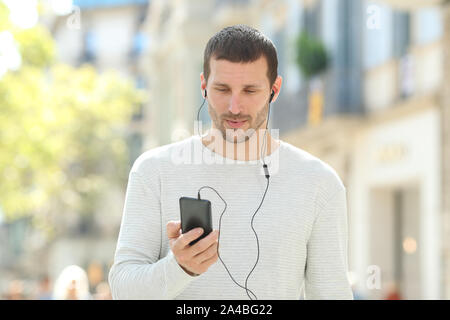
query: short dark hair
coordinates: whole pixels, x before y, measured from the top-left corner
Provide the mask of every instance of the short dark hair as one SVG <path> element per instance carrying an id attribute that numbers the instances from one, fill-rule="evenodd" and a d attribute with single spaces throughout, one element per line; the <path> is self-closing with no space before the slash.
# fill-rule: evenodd
<path id="1" fill-rule="evenodd" d="M 272 87 L 277 77 L 278 62 L 276 49 L 272 41 L 259 31 L 251 27 L 241 24 L 227 27 L 216 33 L 208 42 L 204 51 L 204 56 L 203 71 L 205 80 L 207 83 L 210 73 L 210 61 L 211 57 L 218 60 L 226 60 L 232 62 L 252 62 L 257 60 L 263 55 L 266 59 L 268 67 L 267 76 Z"/>

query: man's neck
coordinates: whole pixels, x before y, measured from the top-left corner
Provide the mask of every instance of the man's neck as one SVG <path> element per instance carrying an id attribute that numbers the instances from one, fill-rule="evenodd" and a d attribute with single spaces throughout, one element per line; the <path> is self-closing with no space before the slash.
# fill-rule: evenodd
<path id="1" fill-rule="evenodd" d="M 247 161 L 260 160 L 262 151 L 264 157 L 277 150 L 280 144 L 279 140 L 274 140 L 267 130 L 265 140 L 264 137 L 264 129 L 261 129 L 258 136 L 256 130 L 247 141 L 238 143 L 229 142 L 220 135 L 212 135 L 210 130 L 202 139 L 203 145 L 212 151 L 221 155 L 222 157 L 240 161 Z"/>

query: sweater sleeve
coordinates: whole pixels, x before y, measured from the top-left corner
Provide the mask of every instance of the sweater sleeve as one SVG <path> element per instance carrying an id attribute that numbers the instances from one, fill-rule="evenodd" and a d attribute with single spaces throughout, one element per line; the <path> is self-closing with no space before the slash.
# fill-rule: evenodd
<path id="1" fill-rule="evenodd" d="M 347 244 L 348 240 L 347 231 L 347 215 L 346 190 L 344 186 L 340 186 L 338 191 L 325 202 L 323 208 L 319 211 L 313 226 L 309 240 L 307 244 L 307 261 L 305 271 L 305 299 L 323 299 L 330 300 L 353 299 L 353 295 L 347 275 L 348 268 L 347 261 Z"/>
<path id="2" fill-rule="evenodd" d="M 151 185 L 146 185 L 141 175 L 137 172 L 131 171 L 127 188 L 123 213 L 119 235 L 113 263 L 108 277 L 113 299 L 173 299 L 184 290 L 187 285 L 197 277 L 191 276 L 182 269 L 177 262 L 171 250 L 166 257 L 160 257 L 160 252 L 162 237 L 161 227 L 160 197 L 159 186 L 156 176 L 146 179 Z"/>

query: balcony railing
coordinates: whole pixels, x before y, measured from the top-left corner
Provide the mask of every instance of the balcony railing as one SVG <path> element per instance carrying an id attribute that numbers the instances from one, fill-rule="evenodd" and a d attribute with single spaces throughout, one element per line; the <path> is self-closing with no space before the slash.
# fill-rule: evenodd
<path id="1" fill-rule="evenodd" d="M 402 58 L 388 61 L 382 65 L 371 69 L 365 72 L 363 93 L 364 97 L 364 104 L 368 112 L 375 112 L 387 108 L 392 105 L 411 96 L 417 96 L 429 94 L 438 89 L 443 77 L 442 73 L 443 65 L 443 51 L 442 42 L 440 41 L 424 46 L 413 47 L 406 56 Z"/>

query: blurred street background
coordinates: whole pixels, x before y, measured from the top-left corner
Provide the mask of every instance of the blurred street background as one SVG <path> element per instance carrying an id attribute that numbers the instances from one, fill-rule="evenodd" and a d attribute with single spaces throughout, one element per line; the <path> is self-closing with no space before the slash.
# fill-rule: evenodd
<path id="1" fill-rule="evenodd" d="M 194 121 L 202 101 L 200 86 L 204 48 L 209 38 L 223 27 L 241 23 L 255 27 L 271 38 L 277 49 L 283 85 L 278 99 L 271 110 L 269 127 L 279 129 L 281 139 L 307 151 L 328 163 L 337 171 L 347 188 L 349 233 L 349 276 L 356 299 L 450 299 L 450 0 L 237 0 L 0 0 L 0 299 L 111 299 L 107 278 L 112 263 L 119 230 L 129 170 L 135 159 L 146 150 L 194 135 Z M 210 125 L 209 113 L 204 107 L 200 117 L 206 127 Z"/>

